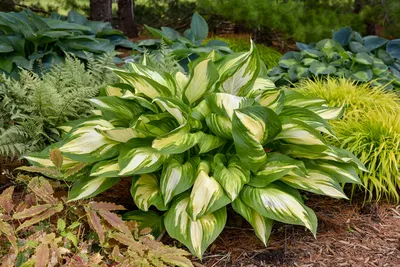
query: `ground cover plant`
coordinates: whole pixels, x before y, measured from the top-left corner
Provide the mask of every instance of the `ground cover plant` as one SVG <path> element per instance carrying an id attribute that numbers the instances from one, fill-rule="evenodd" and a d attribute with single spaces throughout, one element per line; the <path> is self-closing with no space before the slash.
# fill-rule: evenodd
<path id="1" fill-rule="evenodd" d="M 346 111 L 343 119 L 330 122 L 336 134 L 337 139 L 331 139 L 330 142 L 348 150 L 355 154 L 365 165 L 369 172 L 360 173 L 360 177 L 363 183 L 365 192 L 365 199 L 370 201 L 384 199 L 398 203 L 400 199 L 399 193 L 400 183 L 399 179 L 400 175 L 399 169 L 400 161 L 399 149 L 400 145 L 400 99 L 396 93 L 386 92 L 383 87 L 372 87 L 371 84 L 360 84 L 344 79 L 336 79 L 330 78 L 326 80 L 319 79 L 315 81 L 307 80 L 295 85 L 295 90 L 305 95 L 312 97 L 318 97 L 326 100 L 328 105 L 332 107 L 346 105 Z"/>
<path id="2" fill-rule="evenodd" d="M 89 116 L 91 107 L 88 99 L 97 95 L 101 86 L 116 79 L 107 67 L 114 66 L 113 61 L 114 54 L 108 54 L 96 59 L 89 56 L 87 66 L 75 57 L 67 56 L 65 63 L 55 64 L 41 77 L 31 71 L 21 70 L 19 76 L 19 81 L 5 76 L 0 76 L 0 156 L 7 158 L 19 157 L 27 153 L 41 150 L 48 145 L 61 139 L 61 133 L 58 127 L 67 121 Z"/>
<path id="3" fill-rule="evenodd" d="M 120 46 L 129 48 L 133 48 L 134 44 L 127 39 L 120 31 L 112 28 L 111 24 L 98 21 L 88 21 L 85 17 L 74 11 L 70 11 L 67 18 L 54 13 L 50 18 L 41 16 L 31 11 L 26 10 L 18 13 L 12 12 L 0 12 L 0 74 L 3 73 L 16 77 L 18 72 L 18 68 L 22 68 L 40 73 L 48 68 L 54 63 L 59 63 L 64 60 L 66 53 L 73 54 L 79 58 L 87 60 L 92 55 L 100 55 L 113 52 L 116 46 Z"/>
<path id="4" fill-rule="evenodd" d="M 296 82 L 303 78 L 308 78 L 316 76 L 328 76 L 343 77 L 354 80 L 358 82 L 372 82 L 372 84 L 378 86 L 385 85 L 388 89 L 397 88 L 400 84 L 400 39 L 389 40 L 376 36 L 370 36 L 362 37 L 359 33 L 354 31 L 349 27 L 344 27 L 333 33 L 332 39 L 324 39 L 315 44 L 310 44 L 296 43 L 301 52 L 292 51 L 285 54 L 279 61 L 279 66 L 272 69 L 269 73 L 270 77 L 279 84 L 290 83 Z"/>
<path id="5" fill-rule="evenodd" d="M 13 200 L 15 186 L 8 187 L 0 195 L 0 237 L 7 237 L 8 243 L 3 238 L 0 254 L 0 261 L 3 266 L 95 266 L 110 266 L 110 264 L 121 266 L 179 266 L 186 267 L 193 266 L 189 259 L 183 257 L 191 254 L 183 250 L 162 245 L 149 235 L 150 228 L 139 230 L 140 226 L 137 222 L 125 222 L 115 212 L 125 210 L 123 206 L 107 202 L 85 201 L 69 203 L 65 197 L 55 197 L 55 190 L 60 191 L 60 184 L 54 186 L 46 179 L 42 177 L 31 177 L 20 175 L 17 180 L 27 183 L 28 192 L 23 195 L 24 201 L 18 204 Z M 57 151 L 53 151 L 55 165 L 60 164 L 61 157 Z"/>
<path id="6" fill-rule="evenodd" d="M 335 136 L 326 119 L 334 119 L 341 116 L 343 109 L 324 107 L 325 101 L 317 98 L 305 97 L 293 91 L 275 89 L 273 83 L 261 76 L 263 69 L 257 50 L 252 43 L 250 51 L 220 58 L 215 52 L 192 62 L 190 74 L 162 72 L 145 65 L 130 63 L 127 70 L 114 69 L 124 85 L 107 87 L 104 91 L 107 95 L 90 100 L 99 109 L 99 117 L 89 119 L 74 125 L 62 141 L 49 147 L 40 153 L 25 157 L 33 166 L 32 171 L 42 172 L 45 176 L 73 182 L 67 198 L 70 202 L 94 196 L 108 189 L 123 179 L 132 179 L 131 193 L 138 210 L 126 214 L 125 219 L 141 219 L 157 229 L 165 228 L 169 235 L 181 242 L 195 255 L 201 259 L 205 250 L 218 236 L 224 228 L 227 218 L 226 206 L 231 204 L 234 210 L 245 218 L 254 228 L 256 235 L 266 245 L 274 221 L 305 226 L 315 235 L 317 228 L 317 219 L 315 213 L 305 205 L 298 189 L 337 198 L 346 198 L 340 183 L 360 183 L 356 169 L 365 169 L 359 160 L 346 150 L 328 145 L 324 136 Z M 51 160 L 51 152 L 58 148 L 65 158 L 57 167 Z"/>
<path id="7" fill-rule="evenodd" d="M 162 44 L 161 40 L 168 45 L 169 51 L 173 56 L 187 71 L 189 62 L 202 55 L 210 53 L 211 51 L 215 51 L 221 55 L 228 54 L 232 52 L 227 46 L 225 42 L 217 40 L 209 40 L 205 45 L 204 42 L 208 35 L 208 25 L 204 18 L 196 12 L 193 16 L 189 28 L 184 31 L 183 36 L 177 31 L 169 27 L 161 27 L 161 30 L 146 26 L 146 29 L 154 36 L 160 40 L 150 39 L 140 41 L 136 43 L 139 48 L 143 48 L 134 57 L 134 61 L 139 61 L 142 57 L 144 52 L 155 54 L 159 53 Z"/>

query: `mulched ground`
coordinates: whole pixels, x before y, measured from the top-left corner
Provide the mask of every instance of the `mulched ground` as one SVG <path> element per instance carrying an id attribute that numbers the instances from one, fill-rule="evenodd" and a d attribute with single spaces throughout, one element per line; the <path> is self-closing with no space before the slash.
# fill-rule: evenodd
<path id="1" fill-rule="evenodd" d="M 277 266 L 305 266 L 309 267 L 330 266 L 349 266 L 353 267 L 364 266 L 400 266 L 400 206 L 385 203 L 362 205 L 362 201 L 354 201 L 351 205 L 348 201 L 314 197 L 308 201 L 307 205 L 316 211 L 319 221 L 317 240 L 302 227 L 276 224 L 267 248 L 264 247 L 254 234 L 249 225 L 245 225 L 241 227 L 228 227 L 211 247 L 212 252 L 205 255 L 202 264 L 208 267 L 221 267 L 225 266 L 240 267 Z"/>

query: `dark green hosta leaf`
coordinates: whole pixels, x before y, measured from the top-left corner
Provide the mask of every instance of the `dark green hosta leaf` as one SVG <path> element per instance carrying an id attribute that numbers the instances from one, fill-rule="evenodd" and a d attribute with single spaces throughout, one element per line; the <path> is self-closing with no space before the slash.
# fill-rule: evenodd
<path id="1" fill-rule="evenodd" d="M 248 221 L 252 226 L 257 236 L 264 244 L 266 247 L 272 229 L 273 221 L 271 219 L 261 216 L 258 212 L 247 205 L 239 198 L 236 198 L 232 205 L 233 209 Z"/>
<path id="2" fill-rule="evenodd" d="M 396 40 L 392 40 L 387 43 L 386 50 L 393 58 L 400 59 L 400 39 L 394 39 Z"/>
<path id="3" fill-rule="evenodd" d="M 336 68 L 334 67 L 321 62 L 315 62 L 311 64 L 309 69 L 311 73 L 312 73 L 317 76 L 320 75 L 325 75 L 332 74 L 336 72 Z"/>
<path id="4" fill-rule="evenodd" d="M 154 205 L 157 209 L 162 211 L 167 209 L 163 201 L 159 184 L 158 178 L 153 174 L 143 174 L 139 177 L 133 178 L 132 183 L 131 190 L 131 194 L 136 205 L 140 209 L 144 211 L 149 211 L 150 206 Z"/>
<path id="5" fill-rule="evenodd" d="M 214 156 L 214 175 L 216 180 L 221 184 L 231 201 L 235 200 L 244 185 L 247 184 L 250 178 L 250 172 L 243 164 L 238 157 L 234 156 L 228 159 L 222 154 L 218 154 Z"/>
<path id="6" fill-rule="evenodd" d="M 175 157 L 170 159 L 164 163 L 160 181 L 160 187 L 163 199 L 166 205 L 176 196 L 190 188 L 194 183 L 196 176 L 197 167 L 200 162 L 200 158 L 194 157 L 187 161 L 183 163 L 179 157 Z"/>
<path id="7" fill-rule="evenodd" d="M 0 43 L 0 53 L 6 53 L 14 51 L 14 48 L 10 45 L 4 43 Z"/>
<path id="8" fill-rule="evenodd" d="M 116 177 L 93 177 L 89 178 L 85 177 L 80 179 L 80 180 L 73 184 L 72 188 L 68 191 L 68 202 L 92 197 L 97 195 L 103 192 L 119 182 L 120 178 Z"/>
<path id="9" fill-rule="evenodd" d="M 321 52 L 315 49 L 306 49 L 302 51 L 302 52 L 308 56 L 312 57 L 313 58 L 321 58 L 324 54 Z"/>
<path id="10" fill-rule="evenodd" d="M 338 30 L 338 31 L 333 34 L 333 39 L 337 42 L 343 46 L 344 46 L 348 45 L 352 37 L 352 33 L 353 33 L 352 29 L 349 27 L 345 27 Z"/>
<path id="11" fill-rule="evenodd" d="M 363 67 L 361 67 L 353 69 L 355 70 L 355 71 L 351 77 L 353 79 L 357 81 L 364 82 L 368 82 L 372 79 L 373 75 L 373 73 L 371 69 L 367 67 L 361 68 Z"/>
<path id="12" fill-rule="evenodd" d="M 135 221 L 139 223 L 139 229 L 141 230 L 146 228 L 150 228 L 151 230 L 152 235 L 157 238 L 162 232 L 164 228 L 163 217 L 161 216 L 156 212 L 151 210 L 146 212 L 141 210 L 135 210 L 126 213 L 122 215 L 122 219 L 124 220 L 131 221 Z"/>
<path id="13" fill-rule="evenodd" d="M 301 53 L 297 52 L 289 52 L 284 55 L 284 57 L 283 55 L 279 61 L 279 64 L 281 67 L 288 68 L 295 65 L 298 65 L 301 61 L 303 57 Z"/>
<path id="14" fill-rule="evenodd" d="M 363 44 L 364 42 L 364 41 L 361 35 L 357 32 L 353 32 L 352 36 L 352 40 L 359 43 Z"/>
<path id="15" fill-rule="evenodd" d="M 182 243 L 196 256 L 201 259 L 204 252 L 209 245 L 217 238 L 224 228 L 227 217 L 226 208 L 224 207 L 212 213 L 202 216 L 196 220 L 192 220 L 189 216 L 186 211 L 189 205 L 189 198 L 187 194 L 183 194 L 174 200 L 174 202 L 165 216 L 164 223 L 169 236 L 176 239 Z"/>
<path id="16" fill-rule="evenodd" d="M 67 20 L 69 21 L 67 22 L 75 23 L 83 25 L 87 25 L 88 24 L 88 20 L 84 16 L 77 12 L 73 10 L 71 10 L 68 14 Z"/>
<path id="17" fill-rule="evenodd" d="M 363 38 L 364 42 L 364 46 L 371 52 L 385 45 L 388 41 L 387 39 L 376 36 L 367 36 Z"/>
<path id="18" fill-rule="evenodd" d="M 365 52 L 360 52 L 362 53 L 357 53 L 356 56 L 355 61 L 360 64 L 365 65 L 371 66 L 372 65 L 374 61 L 372 57 Z"/>
<path id="19" fill-rule="evenodd" d="M 190 195 L 190 199 L 189 204 L 187 208 L 187 212 L 192 220 L 196 220 L 200 218 L 205 215 L 209 214 L 225 206 L 232 201 L 227 197 L 223 188 L 216 179 L 214 176 L 210 176 L 211 166 L 209 162 L 203 161 L 198 165 L 197 176 Z"/>
<path id="20" fill-rule="evenodd" d="M 316 236 L 317 224 L 317 217 L 313 211 L 302 203 L 302 201 L 292 194 L 290 187 L 280 184 L 270 184 L 263 188 L 256 188 L 246 185 L 242 191 L 240 197 L 243 202 L 255 210 L 261 215 L 268 218 L 282 222 L 291 224 L 302 225 L 309 229 Z"/>
<path id="21" fill-rule="evenodd" d="M 236 151 L 241 161 L 252 171 L 256 171 L 266 164 L 267 157 L 263 147 L 263 145 L 267 143 L 277 136 L 281 129 L 281 125 L 278 116 L 272 110 L 265 107 L 258 106 L 254 106 L 241 109 L 235 110 L 232 122 L 232 130 Z"/>
<path id="22" fill-rule="evenodd" d="M 352 52 L 355 53 L 367 52 L 368 53 L 369 51 L 365 46 L 358 42 L 350 42 L 349 47 Z"/>
<path id="23" fill-rule="evenodd" d="M 309 77 L 310 75 L 310 73 L 309 68 L 297 65 L 295 66 L 291 66 L 288 71 L 288 74 L 291 81 L 296 81 L 302 78 Z"/>
<path id="24" fill-rule="evenodd" d="M 286 175 L 290 174 L 299 176 L 306 177 L 307 171 L 305 167 L 303 162 L 284 155 L 279 153 L 274 152 L 267 154 L 267 162 L 265 166 L 252 176 L 248 184 L 254 187 L 264 187 L 273 182 L 280 179 Z"/>
<path id="25" fill-rule="evenodd" d="M 316 59 L 312 58 L 305 58 L 300 62 L 302 62 L 304 66 L 309 66 L 313 63 L 316 62 L 320 62 Z"/>
<path id="26" fill-rule="evenodd" d="M 296 45 L 300 50 L 311 49 L 315 48 L 315 44 L 306 44 L 298 42 L 296 42 Z"/>
<path id="27" fill-rule="evenodd" d="M 208 25 L 207 23 L 202 16 L 200 16 L 196 11 L 193 15 L 191 23 L 190 28 L 194 36 L 195 40 L 200 41 L 202 41 L 207 38 L 208 34 Z"/>

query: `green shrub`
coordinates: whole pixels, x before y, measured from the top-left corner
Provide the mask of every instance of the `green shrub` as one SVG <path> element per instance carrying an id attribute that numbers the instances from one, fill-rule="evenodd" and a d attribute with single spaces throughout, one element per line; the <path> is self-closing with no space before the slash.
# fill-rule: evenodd
<path id="1" fill-rule="evenodd" d="M 274 67 L 278 64 L 279 60 L 282 55 L 276 50 L 273 48 L 271 48 L 262 44 L 257 44 L 257 49 L 259 53 L 260 58 L 266 65 L 267 69 L 273 68 Z M 234 52 L 241 52 L 248 51 L 250 48 L 249 40 L 242 38 L 238 38 L 230 37 L 232 38 L 218 37 L 214 37 L 211 39 L 215 39 L 223 41 L 227 43 L 229 48 Z"/>
<path id="2" fill-rule="evenodd" d="M 325 81 L 321 80 L 312 81 L 308 80 L 296 85 L 295 89 L 301 93 L 313 97 L 319 97 L 326 100 L 329 106 L 337 106 L 346 105 L 347 107 L 345 115 L 343 119 L 332 122 L 331 124 L 337 136 L 337 140 L 332 139 L 331 143 L 342 147 L 352 152 L 363 162 L 370 172 L 361 173 L 361 179 L 365 188 L 366 199 L 370 201 L 374 199 L 377 200 L 384 198 L 395 202 L 399 202 L 400 176 L 400 98 L 394 93 L 385 92 L 382 88 L 376 87 L 372 88 L 370 84 L 364 84 L 358 85 L 351 81 L 344 79 L 337 80 L 332 78 Z"/>
<path id="3" fill-rule="evenodd" d="M 88 21 L 85 17 L 74 11 L 69 12 L 68 17 L 63 17 L 55 13 L 49 18 L 42 17 L 31 11 L 26 10 L 19 13 L 10 12 L 8 13 L 0 12 L 0 74 L 5 73 L 16 77 L 19 68 L 23 68 L 28 70 L 32 70 L 38 73 L 51 67 L 52 63 L 59 63 L 63 61 L 66 53 L 71 53 L 79 58 L 87 60 L 91 55 L 100 55 L 113 52 L 116 46 L 123 46 L 129 48 L 133 48 L 134 44 L 124 37 L 122 32 L 112 28 L 111 24 L 97 21 Z"/>
<path id="4" fill-rule="evenodd" d="M 0 195 L 0 236 L 4 235 L 9 242 L 2 241 L 0 260 L 3 266 L 11 267 L 16 266 L 98 266 L 105 267 L 110 265 L 129 266 L 156 266 L 163 267 L 170 266 L 193 267 L 192 263 L 185 256 L 190 256 L 188 252 L 176 248 L 165 246 L 149 235 L 149 229 L 142 229 L 138 223 L 126 223 L 114 212 L 126 209 L 122 206 L 106 202 L 84 201 L 72 203 L 67 203 L 64 197 L 54 197 L 55 188 L 43 177 L 26 177 L 21 175 L 18 180 L 29 180 L 28 187 L 29 194 L 25 194 L 19 203 L 13 202 L 14 186 L 6 188 Z M 59 155 L 53 161 L 63 160 Z M 4 250 L 9 250 L 1 256 Z"/>
<path id="5" fill-rule="evenodd" d="M 72 169 L 80 168 L 79 177 L 69 176 L 69 180 L 74 183 L 68 195 L 69 202 L 93 196 L 109 188 L 125 177 L 133 177 L 131 191 L 134 202 L 140 210 L 124 215 L 126 219 L 141 217 L 152 225 L 164 226 L 169 235 L 186 245 L 193 254 L 201 258 L 205 250 L 218 236 L 223 229 L 227 218 L 226 206 L 231 203 L 234 210 L 244 217 L 253 226 L 258 237 L 266 244 L 269 237 L 273 221 L 302 225 L 316 234 L 317 220 L 315 213 L 305 205 L 298 189 L 337 198 L 346 198 L 339 183 L 360 183 L 355 169 L 364 167 L 350 152 L 328 145 L 322 134 L 333 135 L 331 128 L 324 118 L 334 119 L 342 114 L 342 108 L 326 108 L 322 99 L 305 97 L 295 92 L 276 89 L 270 81 L 260 76 L 262 68 L 254 43 L 249 52 L 229 55 L 222 58 L 217 57 L 215 52 L 192 63 L 189 77 L 180 72 L 163 73 L 144 65 L 130 63 L 127 70 L 114 70 L 124 83 L 120 90 L 115 86 L 111 86 L 104 91 L 109 95 L 91 99 L 101 113 L 99 117 L 87 120 L 73 127 L 62 141 L 37 154 L 26 157 L 37 169 L 46 168 L 48 176 L 60 179 L 59 171 L 68 166 Z M 49 154 L 56 146 L 68 160 L 57 167 L 49 159 Z M 150 209 L 151 205 L 165 214 L 161 216 Z"/>
<path id="6" fill-rule="evenodd" d="M 333 33 L 332 39 L 325 39 L 315 44 L 308 44 L 296 43 L 301 52 L 289 52 L 283 56 L 279 61 L 279 66 L 272 69 L 269 73 L 270 78 L 279 84 L 296 82 L 303 78 L 308 78 L 318 76 L 325 76 L 329 75 L 339 77 L 343 77 L 354 80 L 358 82 L 371 82 L 372 85 L 379 86 L 385 85 L 388 90 L 400 86 L 400 39 L 392 40 L 391 41 L 377 36 L 370 36 L 362 37 L 359 33 L 355 32 L 349 27 L 345 27 Z"/>
<path id="7" fill-rule="evenodd" d="M 20 79 L 16 80 L 3 76 L 0 85 L 0 155 L 7 157 L 20 156 L 28 152 L 37 151 L 61 138 L 57 127 L 69 120 L 73 120 L 90 115 L 91 104 L 87 100 L 97 95 L 101 85 L 111 82 L 114 76 L 107 68 L 113 66 L 113 53 L 97 59 L 88 57 L 87 71 L 83 62 L 74 57 L 67 56 L 65 63 L 53 65 L 48 72 L 41 77 L 31 71 L 20 70 Z"/>

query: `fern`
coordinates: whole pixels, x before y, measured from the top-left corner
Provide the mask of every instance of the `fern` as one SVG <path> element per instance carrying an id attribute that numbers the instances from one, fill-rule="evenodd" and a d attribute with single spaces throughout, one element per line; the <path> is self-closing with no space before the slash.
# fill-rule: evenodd
<path id="1" fill-rule="evenodd" d="M 24 70 L 20 70 L 20 77 L 18 81 L 4 76 L 0 85 L 0 155 L 6 157 L 14 157 L 30 152 L 38 151 L 50 143 L 60 140 L 57 126 L 68 121 L 88 116 L 91 108 L 88 99 L 97 95 L 101 86 L 113 81 L 114 77 L 108 67 L 112 66 L 115 53 L 111 53 L 99 58 L 90 57 L 87 66 L 75 57 L 67 55 L 64 63 L 53 65 L 46 74 L 41 77 L 34 73 Z"/>

